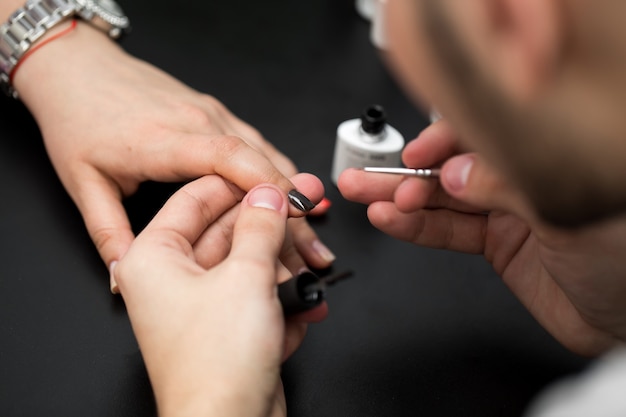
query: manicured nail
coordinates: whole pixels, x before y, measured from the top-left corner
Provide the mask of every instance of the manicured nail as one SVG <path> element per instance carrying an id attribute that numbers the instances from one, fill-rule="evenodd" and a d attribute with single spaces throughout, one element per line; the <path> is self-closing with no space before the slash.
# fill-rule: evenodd
<path id="1" fill-rule="evenodd" d="M 251 191 L 248 197 L 248 201 L 251 206 L 256 207 L 265 208 L 277 211 L 279 211 L 283 205 L 283 198 L 279 191 L 273 188 L 265 187 L 259 187 Z"/>
<path id="2" fill-rule="evenodd" d="M 323 259 L 328 262 L 333 262 L 336 258 L 336 257 L 333 252 L 330 251 L 321 241 L 317 240 L 316 240 L 311 244 L 314 251 Z"/>
<path id="3" fill-rule="evenodd" d="M 112 294 L 119 294 L 119 289 L 116 281 L 114 277 L 114 270 L 118 262 L 114 261 L 110 264 L 109 268 L 110 274 L 110 290 Z"/>
<path id="4" fill-rule="evenodd" d="M 307 213 L 312 210 L 315 206 L 308 198 L 301 193 L 294 189 L 294 190 L 289 191 L 288 196 L 290 203 L 295 207 L 301 211 Z"/>
<path id="5" fill-rule="evenodd" d="M 468 155 L 463 155 L 451 159 L 446 163 L 445 176 L 445 180 L 452 192 L 453 191 L 461 191 L 466 187 L 471 170 L 475 161 L 474 156 Z"/>

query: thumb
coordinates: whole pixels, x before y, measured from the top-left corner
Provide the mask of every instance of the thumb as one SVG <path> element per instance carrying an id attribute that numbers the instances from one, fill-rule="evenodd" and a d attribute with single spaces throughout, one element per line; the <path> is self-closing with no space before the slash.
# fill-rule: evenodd
<path id="1" fill-rule="evenodd" d="M 246 271 L 249 269 L 251 274 L 264 277 L 273 288 L 276 284 L 276 274 L 277 260 L 285 238 L 288 205 L 286 196 L 282 190 L 273 184 L 262 184 L 252 189 L 246 196 L 242 202 L 240 213 L 234 228 L 232 248 L 229 257 L 229 261 L 235 262 Z"/>
<path id="2" fill-rule="evenodd" d="M 527 212 L 527 205 L 520 192 L 507 181 L 504 176 L 488 165 L 475 152 L 456 156 L 450 159 L 443 165 L 441 175 L 441 183 L 448 194 L 457 199 L 485 211 L 501 210 L 521 215 Z"/>

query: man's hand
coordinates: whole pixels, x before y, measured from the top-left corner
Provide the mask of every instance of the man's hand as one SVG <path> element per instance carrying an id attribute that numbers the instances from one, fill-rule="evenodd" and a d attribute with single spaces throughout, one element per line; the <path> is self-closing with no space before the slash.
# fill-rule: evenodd
<path id="1" fill-rule="evenodd" d="M 477 154 L 460 153 L 457 135 L 442 121 L 424 130 L 418 139 L 408 144 L 403 154 L 404 163 L 410 167 L 442 166 L 441 181 L 396 177 L 353 170 L 347 171 L 340 177 L 339 186 L 344 197 L 370 205 L 367 216 L 375 226 L 394 237 L 425 246 L 484 255 L 504 281 L 539 322 L 558 340 L 573 351 L 587 355 L 596 355 L 626 339 L 626 264 L 623 259 L 626 248 L 626 218 L 617 219 L 576 231 L 557 230 L 540 222 L 525 198 Z"/>

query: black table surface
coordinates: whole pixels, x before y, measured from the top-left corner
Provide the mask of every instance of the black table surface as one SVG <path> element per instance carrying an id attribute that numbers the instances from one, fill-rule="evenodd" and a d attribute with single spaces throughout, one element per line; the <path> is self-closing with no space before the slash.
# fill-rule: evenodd
<path id="1" fill-rule="evenodd" d="M 133 32 L 122 43 L 128 51 L 160 67 L 195 88 L 215 95 L 240 117 L 254 125 L 304 171 L 316 173 L 324 182 L 333 205 L 328 215 L 311 223 L 323 240 L 338 256 L 334 270 L 353 269 L 356 277 L 332 289 L 328 296 L 330 315 L 325 322 L 311 326 L 303 346 L 284 366 L 283 375 L 290 416 L 435 416 L 521 416 L 530 399 L 554 380 L 580 371 L 588 362 L 564 350 L 540 327 L 510 293 L 483 258 L 417 247 L 388 238 L 368 223 L 364 206 L 343 200 L 329 178 L 337 125 L 373 102 L 386 106 L 392 124 L 411 139 L 428 123 L 402 93 L 369 40 L 369 24 L 356 14 L 352 0 L 319 0 L 308 2 L 231 0 L 224 2 L 134 0 L 122 3 L 133 22 Z M 60 184 L 48 160 L 38 128 L 22 104 L 0 98 L 0 188 L 3 194 L 0 210 L 0 416 L 134 416 L 155 416 L 155 407 L 147 375 L 121 298 L 108 293 L 108 274 L 88 236 L 79 213 Z M 135 229 L 141 229 L 176 186 L 147 183 L 126 204 Z"/>

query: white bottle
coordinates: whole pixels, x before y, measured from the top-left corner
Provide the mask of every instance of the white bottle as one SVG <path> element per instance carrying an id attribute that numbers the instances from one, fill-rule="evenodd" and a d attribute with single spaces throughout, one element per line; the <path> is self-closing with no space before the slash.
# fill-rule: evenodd
<path id="1" fill-rule="evenodd" d="M 331 177 L 332 181 L 336 185 L 340 174 L 347 168 L 362 168 L 367 166 L 384 167 L 401 167 L 401 153 L 405 142 L 403 136 L 394 128 L 387 124 L 386 114 L 383 107 L 378 105 L 374 105 L 367 108 L 363 113 L 360 119 L 351 119 L 340 124 L 338 128 Z"/>

